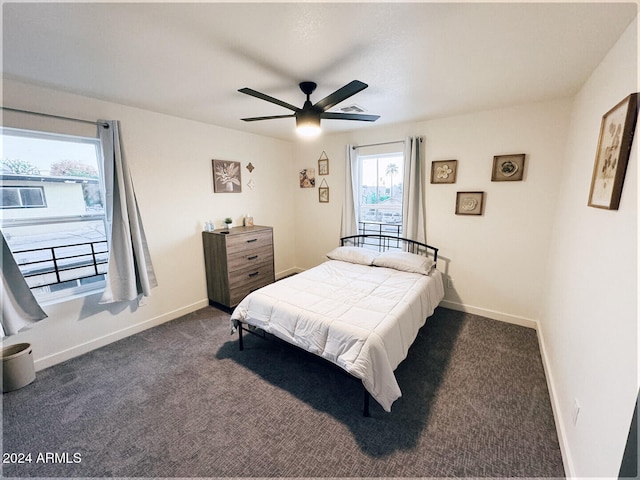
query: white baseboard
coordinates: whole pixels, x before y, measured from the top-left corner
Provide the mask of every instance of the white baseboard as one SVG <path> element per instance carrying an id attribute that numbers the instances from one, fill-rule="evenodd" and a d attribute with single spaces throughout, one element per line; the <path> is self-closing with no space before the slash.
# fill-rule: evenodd
<path id="1" fill-rule="evenodd" d="M 166 313 L 142 322 L 75 346 L 57 353 L 39 359 L 34 361 L 35 370 L 39 371 L 86 353 L 127 337 L 164 323 L 202 308 L 208 306 L 208 300 L 202 300 L 192 304 Z"/>
<path id="2" fill-rule="evenodd" d="M 441 300 L 440 306 L 454 310 L 479 315 L 488 318 L 529 328 L 537 329 L 539 323 L 535 320 L 491 310 L 467 305 L 447 300 Z"/>
<path id="3" fill-rule="evenodd" d="M 565 430 L 566 423 L 564 422 L 560 405 L 557 395 L 554 378 L 548 357 L 543 328 L 539 323 L 537 332 L 542 361 L 554 417 L 565 473 L 566 478 L 575 478 L 575 471 L 571 457 L 569 446 Z"/>

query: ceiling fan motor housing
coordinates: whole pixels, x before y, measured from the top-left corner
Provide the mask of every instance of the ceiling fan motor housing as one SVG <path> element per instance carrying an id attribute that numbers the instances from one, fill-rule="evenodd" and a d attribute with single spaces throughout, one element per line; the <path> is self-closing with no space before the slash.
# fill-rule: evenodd
<path id="1" fill-rule="evenodd" d="M 306 96 L 307 94 L 307 100 L 313 91 L 314 92 L 318 85 L 314 82 L 308 81 L 304 81 L 300 83 L 299 82 L 299 86 L 302 91 Z"/>

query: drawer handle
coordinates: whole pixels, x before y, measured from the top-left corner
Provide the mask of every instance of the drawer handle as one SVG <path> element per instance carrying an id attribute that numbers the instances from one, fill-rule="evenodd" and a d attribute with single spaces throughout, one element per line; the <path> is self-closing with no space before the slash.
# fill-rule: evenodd
<path id="1" fill-rule="evenodd" d="M 247 260 L 254 260 L 258 258 L 258 255 L 254 255 L 247 257 Z"/>
<path id="2" fill-rule="evenodd" d="M 255 273 L 250 273 L 248 276 L 251 278 L 256 276 L 259 275 L 259 272 L 253 272 Z"/>
<path id="3" fill-rule="evenodd" d="M 255 242 L 259 239 L 256 238 L 254 239 L 250 239 L 245 242 L 249 243 Z"/>

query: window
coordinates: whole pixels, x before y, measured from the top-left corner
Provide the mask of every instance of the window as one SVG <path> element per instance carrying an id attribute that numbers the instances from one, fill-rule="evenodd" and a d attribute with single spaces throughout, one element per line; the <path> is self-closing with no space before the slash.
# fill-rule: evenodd
<path id="1" fill-rule="evenodd" d="M 401 236 L 403 223 L 403 191 L 404 169 L 404 156 L 402 152 L 377 155 L 358 155 L 359 171 L 358 186 L 359 190 L 358 201 L 356 208 L 358 219 L 358 231 L 363 234 L 372 233 L 380 233 L 388 235 Z"/>
<path id="2" fill-rule="evenodd" d="M 2 138 L 2 157 L 0 161 L 1 196 L 0 223 L 2 231 L 29 286 L 40 303 L 50 303 L 103 290 L 108 258 L 108 251 L 105 230 L 105 215 L 100 177 L 101 144 L 97 138 L 73 136 L 0 127 Z"/>
<path id="3" fill-rule="evenodd" d="M 44 193 L 44 189 L 41 187 L 8 187 L 2 186 L 1 189 L 2 194 L 0 206 L 2 208 L 18 208 L 41 207 L 46 207 Z"/>

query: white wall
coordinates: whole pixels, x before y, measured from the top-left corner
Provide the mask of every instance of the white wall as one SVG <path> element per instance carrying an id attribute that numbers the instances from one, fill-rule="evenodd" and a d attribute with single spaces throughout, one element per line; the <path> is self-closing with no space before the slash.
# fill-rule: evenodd
<path id="1" fill-rule="evenodd" d="M 571 106 L 571 99 L 538 103 L 353 133 L 297 144 L 295 157 L 299 168 L 314 166 L 323 149 L 330 158 L 330 176 L 316 178 L 317 184 L 325 177 L 330 187 L 330 204 L 319 204 L 316 189 L 299 189 L 296 193 L 296 225 L 306 241 L 298 241 L 295 265 L 305 269 L 322 261 L 323 255 L 338 243 L 345 176 L 344 145 L 349 142 L 359 145 L 403 139 L 408 135 L 424 135 L 427 169 L 434 160 L 458 159 L 458 181 L 454 184 L 427 185 L 428 243 L 440 248 L 439 268 L 453 280 L 454 288 L 446 290 L 445 306 L 479 313 L 490 317 L 534 327 L 539 315 L 554 212 Z M 525 180 L 516 182 L 491 182 L 493 155 L 526 153 Z M 455 215 L 456 191 L 486 191 L 486 205 L 483 216 L 474 217 Z"/>
<path id="2" fill-rule="evenodd" d="M 122 304 L 109 307 L 99 306 L 97 295 L 44 307 L 49 317 L 30 330 L 8 338 L 4 344 L 27 342 L 32 344 L 37 369 L 45 367 L 206 305 L 207 301 L 201 234 L 203 223 L 211 219 L 219 225 L 229 215 L 239 222 L 244 214 L 251 213 L 257 223 L 274 227 L 276 273 L 283 274 L 294 268 L 293 184 L 281 173 L 293 171 L 292 144 L 285 142 L 60 92 L 5 80 L 3 87 L 3 104 L 10 107 L 94 120 L 99 118 L 120 120 L 125 151 L 129 162 L 153 262 L 159 285 L 142 306 Z M 32 116 L 5 112 L 2 121 L 7 126 L 58 131 L 95 136 L 95 127 Z M 215 158 L 242 162 L 243 192 L 238 194 L 214 194 L 211 161 Z M 245 184 L 251 177 L 256 185 L 252 191 Z M 256 167 L 252 174 L 245 167 L 249 161 Z"/>
<path id="3" fill-rule="evenodd" d="M 549 254 L 548 284 L 543 299 L 544 307 L 540 320 L 540 333 L 547 357 L 548 375 L 553 382 L 557 416 L 566 455 L 566 467 L 570 473 L 579 477 L 592 476 L 617 477 L 638 390 L 637 239 L 637 206 L 638 144 L 640 140 L 637 127 L 618 212 L 586 207 L 602 115 L 628 95 L 639 90 L 638 75 L 637 22 L 633 22 L 583 87 L 575 99 L 551 240 L 553 247 Z M 575 398 L 581 406 L 577 424 L 573 426 L 572 413 Z"/>

